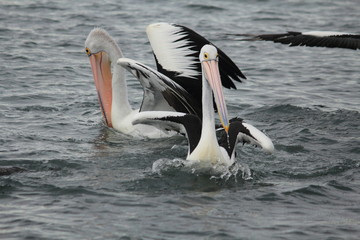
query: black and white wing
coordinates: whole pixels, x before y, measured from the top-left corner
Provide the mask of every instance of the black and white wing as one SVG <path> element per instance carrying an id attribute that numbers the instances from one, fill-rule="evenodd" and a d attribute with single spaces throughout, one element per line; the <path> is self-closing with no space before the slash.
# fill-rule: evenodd
<path id="1" fill-rule="evenodd" d="M 206 44 L 210 44 L 215 45 L 194 31 L 186 27 L 177 24 L 161 23 L 155 23 L 148 26 L 146 30 L 153 51 L 157 66 L 158 71 L 162 73 L 177 82 L 183 87 L 192 95 L 201 99 L 201 80 L 202 76 L 201 67 L 199 60 L 200 49 Z M 241 78 L 247 79 L 235 64 L 224 52 L 217 48 L 219 56 L 219 67 L 223 87 L 237 89 L 233 81 L 233 80 L 241 82 Z"/>
<path id="2" fill-rule="evenodd" d="M 340 32 L 318 31 L 310 31 L 308 32 L 290 32 L 278 34 L 247 35 L 241 35 L 250 37 L 252 38 L 243 40 L 259 40 L 272 41 L 276 43 L 288 44 L 290 46 L 303 46 L 316 47 L 339 48 L 344 48 L 351 49 L 355 50 L 360 49 L 360 34 L 346 33 Z"/>
<path id="3" fill-rule="evenodd" d="M 225 148 L 231 157 L 234 153 L 235 148 L 238 143 L 249 143 L 249 144 L 261 147 L 265 152 L 269 153 L 273 153 L 274 149 L 274 146 L 270 138 L 268 137 L 262 132 L 253 126 L 249 124 L 244 122 L 241 118 L 235 118 L 230 120 L 229 130 L 227 135 L 223 133 L 219 141 L 219 145 Z"/>
<path id="4" fill-rule="evenodd" d="M 202 114 L 201 109 L 201 102 L 196 101 L 184 88 L 164 75 L 153 69 L 132 59 L 124 58 L 119 58 L 117 63 L 126 69 L 136 77 L 139 79 L 144 91 L 143 101 L 140 108 L 140 111 L 174 111 L 193 114 L 201 117 Z"/>
<path id="5" fill-rule="evenodd" d="M 182 133 L 186 134 L 188 140 L 189 148 L 188 155 L 195 149 L 199 142 L 201 135 L 202 124 L 201 120 L 198 116 L 191 114 L 181 113 L 177 112 L 159 111 L 147 111 L 145 112 L 141 112 L 137 114 L 136 118 L 133 122 L 133 124 L 150 124 L 154 126 L 158 125 L 163 128 L 176 131 Z"/>

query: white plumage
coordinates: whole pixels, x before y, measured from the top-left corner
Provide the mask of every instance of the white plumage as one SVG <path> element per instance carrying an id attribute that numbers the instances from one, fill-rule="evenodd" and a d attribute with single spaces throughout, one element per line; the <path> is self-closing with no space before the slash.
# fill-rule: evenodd
<path id="1" fill-rule="evenodd" d="M 146 32 L 152 48 L 156 55 L 157 60 L 162 67 L 168 70 L 178 72 L 180 76 L 189 78 L 193 78 L 197 77 L 198 73 L 195 66 L 190 63 L 192 63 L 199 60 L 193 55 L 197 52 L 189 48 L 192 44 L 189 40 L 185 39 L 181 41 L 180 40 L 186 36 L 183 32 L 179 32 L 179 28 L 173 25 L 166 23 L 154 23 L 156 24 L 151 24 L 147 27 Z"/>

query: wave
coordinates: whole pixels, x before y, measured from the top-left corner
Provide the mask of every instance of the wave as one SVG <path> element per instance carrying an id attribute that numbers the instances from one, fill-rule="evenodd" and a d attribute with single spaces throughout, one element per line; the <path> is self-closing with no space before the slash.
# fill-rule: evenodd
<path id="1" fill-rule="evenodd" d="M 11 174 L 25 171 L 25 169 L 18 167 L 13 167 L 9 166 L 11 167 L 0 167 L 0 176 L 11 175 Z"/>
<path id="2" fill-rule="evenodd" d="M 189 4 L 185 7 L 189 8 L 199 11 L 223 11 L 226 9 L 224 8 L 211 5 L 195 4 Z"/>

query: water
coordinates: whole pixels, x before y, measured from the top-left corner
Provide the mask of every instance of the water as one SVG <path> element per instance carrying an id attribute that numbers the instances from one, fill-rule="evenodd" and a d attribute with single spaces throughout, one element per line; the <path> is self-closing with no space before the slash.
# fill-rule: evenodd
<path id="1" fill-rule="evenodd" d="M 360 6 L 357 1 L 221 1 L 146 1 L 142 0 L 106 1 L 23 1 L 1 1 L 0 16 L 0 116 L 0 167 L 16 169 L 14 174 L 0 176 L 0 239 L 357 239 L 360 234 L 360 138 L 359 133 L 360 111 L 360 89 L 359 52 L 345 49 L 301 48 L 263 42 L 242 42 L 233 34 L 318 30 L 359 32 L 359 18 Z M 146 140 L 132 139 L 105 127 L 102 122 L 88 59 L 82 48 L 87 35 L 95 26 L 103 27 L 117 40 L 126 56 L 154 67 L 151 51 L 144 29 L 147 25 L 159 21 L 179 23 L 194 29 L 223 49 L 240 67 L 248 79 L 244 84 L 237 84 L 238 90 L 225 90 L 229 111 L 232 117 L 239 116 L 266 132 L 273 140 L 276 150 L 272 156 L 250 146 L 238 147 L 238 159 L 249 166 L 254 179 L 245 181 L 239 175 L 226 180 L 208 175 L 184 170 L 179 163 L 186 156 L 187 148 L 185 139 L 179 136 L 168 139 Z M 139 105 L 142 99 L 139 83 L 129 76 L 129 93 L 132 105 Z"/>

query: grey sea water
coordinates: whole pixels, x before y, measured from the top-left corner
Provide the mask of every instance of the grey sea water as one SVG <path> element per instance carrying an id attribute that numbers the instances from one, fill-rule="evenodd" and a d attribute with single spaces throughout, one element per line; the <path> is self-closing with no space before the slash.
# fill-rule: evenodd
<path id="1" fill-rule="evenodd" d="M 16 173 L 0 172 L 0 239 L 359 239 L 360 233 L 360 79 L 359 50 L 291 47 L 267 42 L 240 42 L 235 34 L 319 30 L 359 32 L 360 1 L 304 1 L 296 0 L 286 1 L 264 0 L 254 1 L 216 0 L 178 1 L 113 0 L 101 1 L 26 1 L 2 0 L 0 6 L 0 167 Z M 154 62 L 144 28 L 153 22 L 172 22 L 188 26 L 212 41 L 232 58 L 248 78 L 245 82 L 236 84 L 238 89 L 225 91 L 229 112 L 232 117 L 239 116 L 266 132 L 274 142 L 276 150 L 273 155 L 267 155 L 260 150 L 247 145 L 237 147 L 238 159 L 252 168 L 254 179 L 245 181 L 239 175 L 226 180 L 209 175 L 187 172 L 177 166 L 176 161 L 185 158 L 187 151 L 186 140 L 179 136 L 168 139 L 146 140 L 132 139 L 103 126 L 89 62 L 83 50 L 87 34 L 95 27 L 103 27 L 117 40 L 123 51 L 124 55 L 154 67 Z M 129 75 L 129 94 L 131 103 L 137 107 L 141 103 L 142 93 L 138 82 Z"/>

